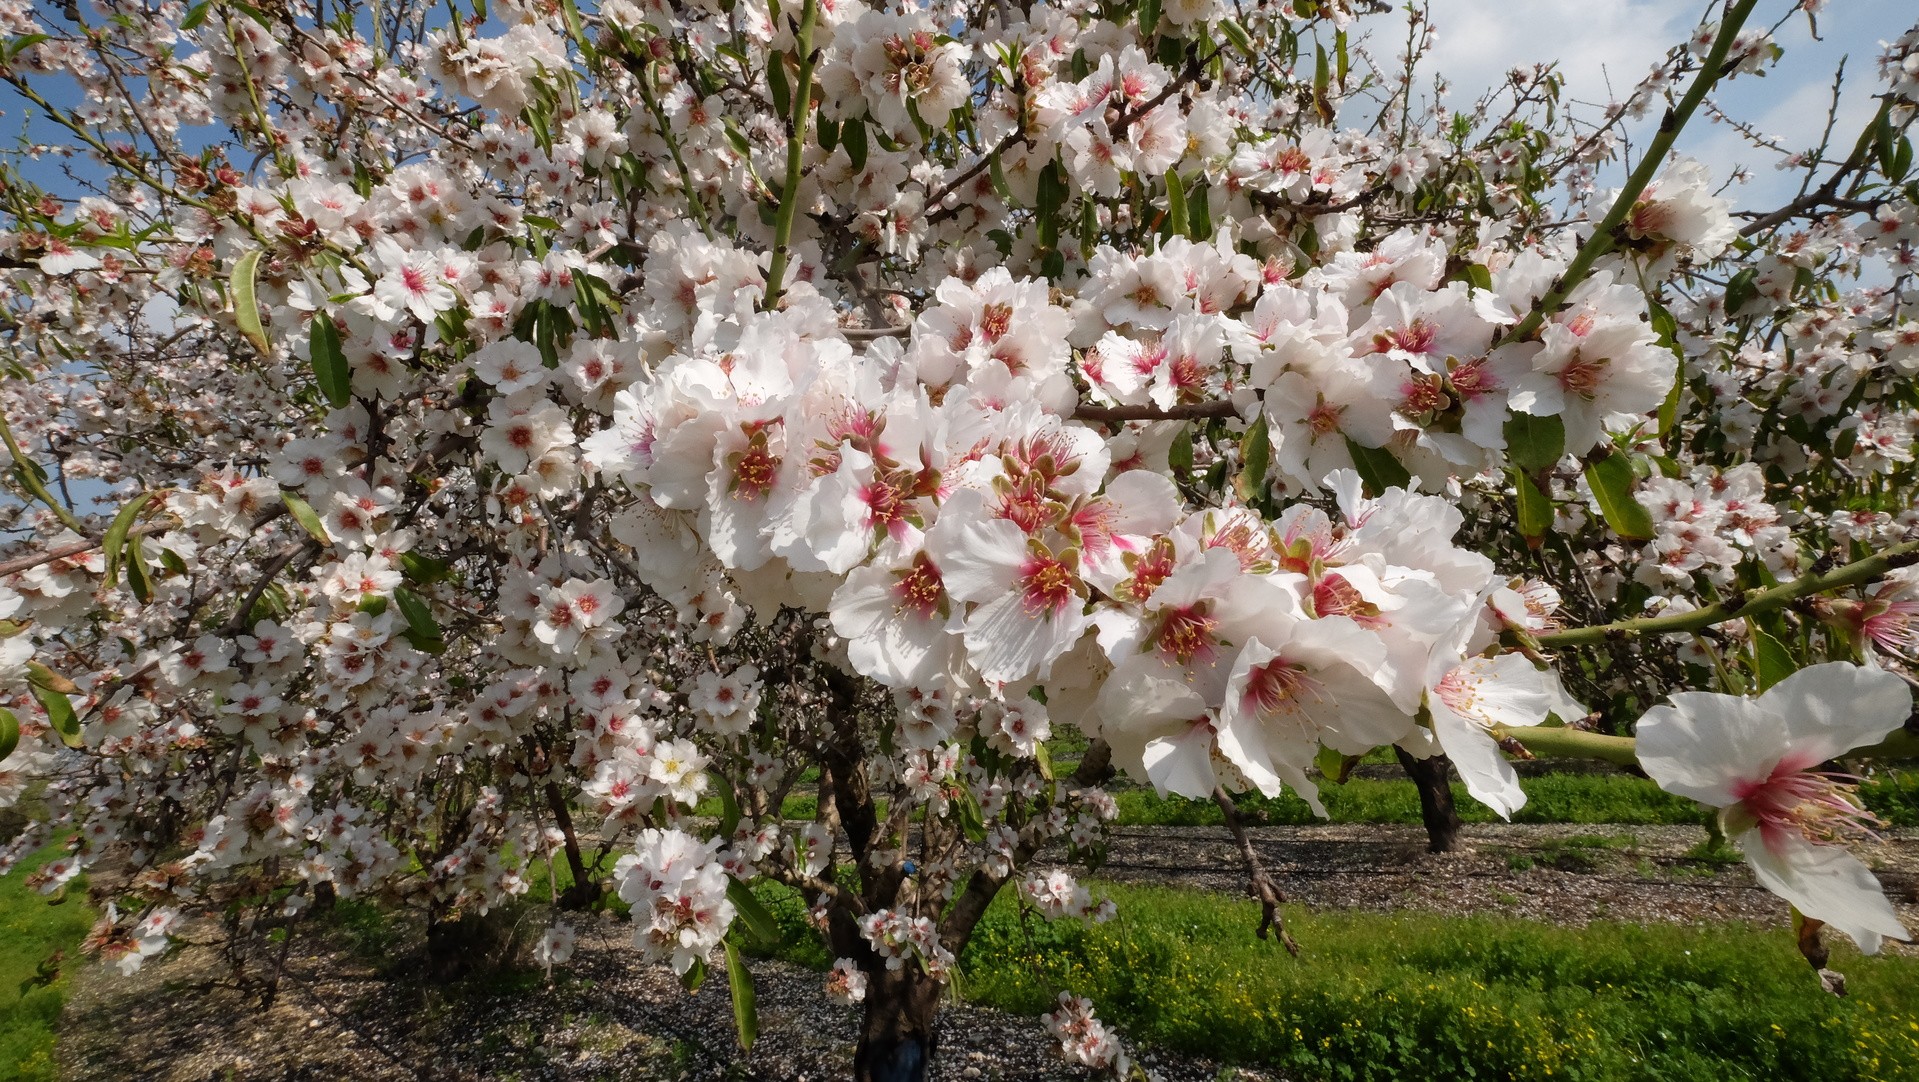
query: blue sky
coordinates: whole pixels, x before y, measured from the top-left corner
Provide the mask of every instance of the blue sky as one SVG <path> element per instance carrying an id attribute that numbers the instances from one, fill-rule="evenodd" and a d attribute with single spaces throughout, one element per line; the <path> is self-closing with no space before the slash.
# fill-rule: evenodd
<path id="1" fill-rule="evenodd" d="M 1511 67 L 1549 59 L 1559 61 L 1571 98 L 1597 104 L 1624 93 L 1675 43 L 1685 39 L 1707 5 L 1703 0 L 1429 0 L 1439 40 L 1428 71 L 1444 71 L 1455 87 L 1456 106 L 1501 81 Z M 1879 41 L 1893 39 L 1919 19 L 1919 7 L 1910 0 L 1834 0 L 1819 18 L 1821 40 L 1812 40 L 1803 15 L 1790 19 L 1777 36 L 1787 55 L 1766 78 L 1742 77 L 1722 87 L 1715 98 L 1730 114 L 1798 149 L 1812 147 L 1825 115 L 1832 72 L 1847 57 L 1847 87 L 1840 114 L 1840 129 L 1848 140 L 1872 114 Z M 1772 168 L 1772 157 L 1751 147 L 1733 131 L 1700 116 L 1682 137 L 1679 149 L 1703 160 L 1722 181 L 1740 163 L 1751 168 L 1752 181 L 1730 195 L 1742 207 L 1782 202 L 1791 195 L 1796 182 Z M 1361 23 L 1372 35 L 1371 47 L 1383 61 L 1397 51 L 1401 33 L 1395 16 L 1376 16 Z M 0 139 L 18 134 L 25 103 L 0 89 Z M 20 162 L 27 177 L 56 192 L 67 187 L 53 162 Z M 1793 0 L 1764 0 L 1754 23 L 1768 26 L 1790 9 Z M 33 137 L 48 142 L 68 142 L 61 130 L 41 120 L 32 126 Z M 50 93 L 55 102 L 71 100 L 70 94 Z"/>
<path id="2" fill-rule="evenodd" d="M 1498 82 L 1511 67 L 1552 58 L 1568 78 L 1567 96 L 1597 104 L 1624 94 L 1676 43 L 1685 39 L 1707 5 L 1669 0 L 1431 0 L 1431 13 L 1439 38 L 1433 61 L 1466 97 Z M 1744 76 L 1722 86 L 1713 98 L 1727 113 L 1800 150 L 1814 147 L 1825 118 L 1834 69 L 1846 57 L 1846 83 L 1835 141 L 1845 140 L 1841 155 L 1873 112 L 1881 40 L 1893 40 L 1919 20 L 1919 7 L 1910 0 L 1834 0 L 1818 19 L 1821 40 L 1812 40 L 1805 17 L 1791 18 L 1775 38 L 1786 52 L 1780 64 L 1764 78 Z M 1682 135 L 1678 149 L 1706 163 L 1721 181 L 1742 163 L 1754 174 L 1748 184 L 1727 194 L 1741 207 L 1783 203 L 1796 191 L 1796 180 L 1773 169 L 1774 157 L 1754 148 L 1724 124 L 1712 124 L 1702 113 Z M 1763 0 L 1750 25 L 1769 26 L 1790 9 L 1792 0 Z"/>

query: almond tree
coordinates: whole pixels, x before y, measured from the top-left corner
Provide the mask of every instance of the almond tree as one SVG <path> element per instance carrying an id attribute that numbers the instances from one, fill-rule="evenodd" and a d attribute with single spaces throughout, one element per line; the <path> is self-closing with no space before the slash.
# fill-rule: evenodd
<path id="1" fill-rule="evenodd" d="M 770 931 L 755 881 L 799 891 L 836 956 L 826 993 L 863 1006 L 858 1078 L 924 1078 L 940 995 L 976 924 L 1003 889 L 1048 919 L 1104 920 L 1113 910 L 1060 866 L 1099 860 L 1115 776 L 1219 804 L 1241 847 L 1266 934 L 1289 938 L 1234 796 L 1300 794 L 1388 746 L 1430 783 L 1450 760 L 1475 798 L 1510 816 L 1526 799 L 1509 760 L 1560 755 L 1639 764 L 1665 787 L 1719 808 L 1765 883 L 1797 908 L 1814 963 L 1823 920 L 1870 948 L 1905 929 L 1843 843 L 1875 825 L 1831 760 L 1913 755 L 1908 685 L 1919 609 L 1913 455 L 1919 327 L 1909 319 L 1919 221 L 1909 131 L 1919 94 L 1919 28 L 1885 47 L 1872 122 L 1791 155 L 1800 192 L 1783 207 L 1739 208 L 1676 146 L 1719 87 L 1783 61 L 1768 29 L 1818 9 L 1724 0 L 1619 103 L 1588 113 L 1539 65 L 1451 112 L 1423 76 L 1430 20 L 1367 3 L 872 6 L 803 0 L 699 4 L 539 1 L 9 3 L 0 73 L 36 137 L 4 173 L 5 445 L 12 462 L 0 596 L 0 796 L 27 818 L 0 871 L 68 827 L 71 853 L 34 873 L 50 893 L 90 865 L 118 870 L 94 947 L 129 971 L 164 950 L 179 914 L 222 914 L 235 956 L 270 997 L 287 930 L 347 895 L 418 910 L 447 973 L 475 919 L 527 892 L 532 864 L 568 869 L 559 910 L 627 901 L 638 947 L 694 984 L 724 965 L 746 1044 L 756 1028 L 739 944 Z M 1049 1022 L 1075 1060 L 1126 1071 L 1116 1037 L 1069 988 Z M 557 918 L 534 954 L 564 965 L 574 934 Z M 1089 741 L 1077 764 L 1053 763 L 1048 740 L 1075 729 Z M 1624 132 L 1656 112 L 1650 138 L 1627 155 Z"/>

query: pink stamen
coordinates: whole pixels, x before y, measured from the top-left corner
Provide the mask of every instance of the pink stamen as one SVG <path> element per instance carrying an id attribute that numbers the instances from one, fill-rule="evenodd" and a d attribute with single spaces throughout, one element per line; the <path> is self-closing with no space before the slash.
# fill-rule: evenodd
<path id="1" fill-rule="evenodd" d="M 1857 775 L 1809 770 L 1803 756 L 1790 756 L 1780 761 L 1766 778 L 1739 782 L 1731 790 L 1739 802 L 1737 808 L 1753 819 L 1770 851 L 1781 854 L 1792 839 L 1803 838 L 1817 844 L 1841 844 L 1847 840 L 1874 837 L 1874 829 L 1885 824 L 1862 806 L 1856 794 Z"/>

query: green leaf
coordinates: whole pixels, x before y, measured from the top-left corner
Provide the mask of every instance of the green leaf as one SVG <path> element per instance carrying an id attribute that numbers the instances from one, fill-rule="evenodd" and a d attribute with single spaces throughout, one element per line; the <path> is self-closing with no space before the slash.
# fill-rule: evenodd
<path id="1" fill-rule="evenodd" d="M 15 477 L 28 492 L 48 507 L 64 525 L 78 533 L 87 533 L 85 528 L 65 505 L 59 502 L 48 489 L 46 471 L 20 448 L 5 419 L 4 414 L 0 414 L 0 437 L 13 461 Z"/>
<path id="2" fill-rule="evenodd" d="M 846 121 L 841 130 L 841 143 L 845 148 L 854 173 L 865 171 L 868 154 L 868 144 L 865 117 Z"/>
<path id="3" fill-rule="evenodd" d="M 1208 492 L 1217 493 L 1223 493 L 1226 483 L 1226 478 L 1228 463 L 1224 456 L 1216 459 L 1202 477 L 1202 485 Z"/>
<path id="4" fill-rule="evenodd" d="M 1585 475 L 1609 527 L 1622 538 L 1639 541 L 1650 540 L 1654 535 L 1654 527 L 1649 514 L 1633 495 L 1635 479 L 1629 454 L 1616 452 L 1587 464 Z"/>
<path id="5" fill-rule="evenodd" d="M 0 762 L 4 762 L 17 747 L 19 735 L 19 727 L 16 715 L 6 708 L 0 708 Z"/>
<path id="6" fill-rule="evenodd" d="M 823 116 L 818 116 L 815 121 L 818 142 L 822 150 L 830 154 L 839 145 L 840 131 L 840 122 L 834 119 Z"/>
<path id="7" fill-rule="evenodd" d="M 1659 408 L 1656 417 L 1657 430 L 1655 435 L 1663 440 L 1672 431 L 1677 419 L 1685 388 L 1685 376 L 1683 363 L 1676 369 L 1674 382 L 1666 398 Z"/>
<path id="8" fill-rule="evenodd" d="M 1186 51 L 1186 41 L 1176 34 L 1159 37 L 1157 41 L 1157 57 L 1160 63 L 1169 68 L 1176 68 L 1181 65 Z"/>
<path id="9" fill-rule="evenodd" d="M 736 877 L 728 875 L 727 896 L 734 906 L 739 920 L 753 939 L 768 947 L 778 946 L 782 939 L 777 922 L 748 885 Z"/>
<path id="10" fill-rule="evenodd" d="M 1756 269 L 1748 268 L 1734 275 L 1728 283 L 1725 293 L 1725 310 L 1728 318 L 1733 318 L 1749 302 L 1759 295 L 1756 280 Z"/>
<path id="11" fill-rule="evenodd" d="M 1183 234 L 1188 223 L 1188 216 L 1183 183 L 1176 172 L 1168 172 L 1165 176 L 1167 191 L 1167 210 L 1162 222 L 1159 235 L 1164 239 Z"/>
<path id="12" fill-rule="evenodd" d="M 71 702 L 65 694 L 35 683 L 30 685 L 33 694 L 47 712 L 50 725 L 69 747 L 80 747 L 83 742 L 77 717 Z"/>
<path id="13" fill-rule="evenodd" d="M 1271 457 L 1270 432 L 1263 413 L 1250 424 L 1240 444 L 1241 468 L 1234 484 L 1235 491 L 1242 502 L 1250 504 L 1265 494 L 1266 479 Z"/>
<path id="14" fill-rule="evenodd" d="M 1833 440 L 1832 453 L 1835 459 L 1843 460 L 1849 458 L 1855 449 L 1858 431 L 1857 427 L 1848 427 L 1840 432 Z"/>
<path id="15" fill-rule="evenodd" d="M 317 311 L 310 321 L 310 362 L 318 385 L 329 404 L 335 408 L 343 408 L 351 402 L 351 372 L 342 350 L 338 329 L 328 314 Z"/>
<path id="16" fill-rule="evenodd" d="M 1324 779 L 1334 784 L 1346 784 L 1352 769 L 1362 757 L 1346 755 L 1330 747 L 1321 746 L 1315 755 L 1314 764 Z"/>
<path id="17" fill-rule="evenodd" d="M 437 654 L 444 651 L 445 645 L 443 632 L 426 601 L 410 590 L 403 586 L 395 589 L 394 598 L 408 626 L 408 638 L 415 647 L 428 653 Z"/>
<path id="18" fill-rule="evenodd" d="M 1897 158 L 1896 133 L 1891 121 L 1889 109 L 1881 109 L 1877 115 L 1874 126 L 1874 147 L 1881 171 L 1890 180 L 1896 180 L 1894 173 Z"/>
<path id="19" fill-rule="evenodd" d="M 1049 749 L 1044 742 L 1036 744 L 1034 757 L 1041 776 L 1048 781 L 1055 780 L 1054 769 Z"/>
<path id="20" fill-rule="evenodd" d="M 1187 425 L 1176 435 L 1168 450 L 1169 467 L 1176 479 L 1189 476 L 1194 466 L 1194 456 L 1193 439 L 1191 429 Z"/>
<path id="21" fill-rule="evenodd" d="M 681 975 L 681 981 L 684 988 L 690 992 L 696 991 L 703 984 L 707 974 L 706 966 L 703 960 L 695 958 L 692 962 L 687 971 Z"/>
<path id="22" fill-rule="evenodd" d="M 192 6 L 180 23 L 178 29 L 183 32 L 194 30 L 204 22 L 208 14 L 210 6 L 210 0 L 202 0 L 202 2 Z"/>
<path id="23" fill-rule="evenodd" d="M 735 945 L 729 939 L 723 945 L 737 1034 L 742 1050 L 750 1050 L 757 1036 L 757 1012 L 752 980 Z"/>
<path id="24" fill-rule="evenodd" d="M 1036 196 L 1036 214 L 1040 231 L 1039 242 L 1042 248 L 1050 249 L 1056 247 L 1058 234 L 1058 217 L 1068 193 L 1056 161 L 1047 164 L 1039 175 Z"/>
<path id="25" fill-rule="evenodd" d="M 154 498 L 154 493 L 148 492 L 137 496 L 123 507 L 110 525 L 102 541 L 102 549 L 106 562 L 103 582 L 110 585 L 118 581 L 120 564 L 130 531 L 140 512 Z"/>
<path id="26" fill-rule="evenodd" d="M 1518 512 L 1518 526 L 1521 534 L 1531 547 L 1538 547 L 1540 541 L 1551 529 L 1554 518 L 1553 504 L 1549 496 L 1522 470 L 1515 468 L 1510 471 L 1517 492 Z"/>
<path id="27" fill-rule="evenodd" d="M 562 0 L 562 9 L 569 34 L 584 56 L 590 59 L 594 56 L 596 51 L 590 38 L 585 29 L 575 0 Z"/>
<path id="28" fill-rule="evenodd" d="M 261 249 L 253 249 L 241 256 L 234 265 L 230 278 L 235 320 L 239 328 L 260 353 L 269 353 L 272 349 L 262 324 L 256 293 L 257 268 L 263 253 Z"/>
<path id="29" fill-rule="evenodd" d="M 1383 448 L 1368 448 L 1347 437 L 1346 441 L 1349 453 L 1369 495 L 1376 497 L 1393 488 L 1406 488 L 1412 479 L 1409 471 L 1390 451 Z"/>
<path id="30" fill-rule="evenodd" d="M 1260 58 L 1247 31 L 1236 19 L 1229 19 L 1220 20 L 1218 28 L 1232 46 L 1239 51 L 1249 60 L 1257 63 Z"/>
<path id="31" fill-rule="evenodd" d="M 295 521 L 316 541 L 325 546 L 330 546 L 332 541 L 316 512 L 306 501 L 290 490 L 282 489 L 282 497 Z"/>
<path id="32" fill-rule="evenodd" d="M 1212 216 L 1210 210 L 1210 186 L 1202 181 L 1188 195 L 1187 201 L 1189 213 L 1187 227 L 1187 236 L 1195 240 L 1207 240 L 1213 236 Z"/>
<path id="33" fill-rule="evenodd" d="M 1139 30 L 1143 38 L 1149 40 L 1155 33 L 1163 12 L 1162 0 L 1142 0 L 1139 6 L 1138 13 Z"/>
<path id="34" fill-rule="evenodd" d="M 1327 53 L 1323 45 L 1315 44 L 1316 53 L 1315 68 L 1312 86 L 1312 99 L 1315 110 L 1323 122 L 1330 124 L 1334 121 L 1334 112 L 1328 96 L 1328 89 L 1330 82 L 1330 71 Z"/>
<path id="35" fill-rule="evenodd" d="M 1763 692 L 1796 671 L 1797 665 L 1790 651 L 1775 637 L 1749 621 L 1752 638 L 1754 669 L 1757 680 L 1757 690 Z"/>
<path id="36" fill-rule="evenodd" d="M 962 831 L 968 839 L 974 842 L 983 842 L 987 836 L 982 811 L 976 797 L 969 788 L 961 786 L 958 795 L 951 799 L 954 814 Z"/>
<path id="37" fill-rule="evenodd" d="M 404 577 L 408 581 L 417 585 L 429 585 L 449 578 L 451 574 L 450 565 L 445 561 L 408 552 L 400 555 L 400 562 Z"/>
<path id="38" fill-rule="evenodd" d="M 737 154 L 747 163 L 751 163 L 751 145 L 745 136 L 730 117 L 724 117 L 723 122 L 724 134 L 729 143 Z"/>
<path id="39" fill-rule="evenodd" d="M 142 540 L 135 537 L 130 539 L 125 547 L 125 559 L 126 579 L 129 590 L 138 602 L 144 605 L 151 600 L 152 593 L 151 586 L 152 576 L 145 559 Z"/>
<path id="40" fill-rule="evenodd" d="M 775 109 L 778 115 L 782 117 L 790 116 L 792 90 L 785 68 L 783 54 L 773 53 L 768 57 L 766 72 L 767 81 Z"/>
<path id="41" fill-rule="evenodd" d="M 1542 417 L 1524 413 L 1513 413 L 1504 427 L 1509 461 L 1530 474 L 1555 467 L 1565 453 L 1565 432 L 1562 420 L 1557 416 Z"/>
<path id="42" fill-rule="evenodd" d="M 39 686 L 63 694 L 71 694 L 78 693 L 79 689 L 72 681 L 57 673 L 38 661 L 29 660 L 25 663 L 30 681 Z"/>

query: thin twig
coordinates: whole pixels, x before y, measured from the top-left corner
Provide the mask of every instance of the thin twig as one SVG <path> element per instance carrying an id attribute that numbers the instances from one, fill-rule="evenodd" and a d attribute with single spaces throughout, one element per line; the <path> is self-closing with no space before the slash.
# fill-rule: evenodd
<path id="1" fill-rule="evenodd" d="M 1265 868 L 1245 828 L 1244 819 L 1231 798 L 1222 787 L 1216 787 L 1213 796 L 1235 838 L 1250 875 L 1249 892 L 1261 902 L 1262 916 L 1255 934 L 1263 940 L 1269 938 L 1269 932 L 1276 930 L 1280 943 L 1296 958 L 1302 950 L 1285 928 L 1283 916 L 1277 907 L 1287 899 Z"/>

